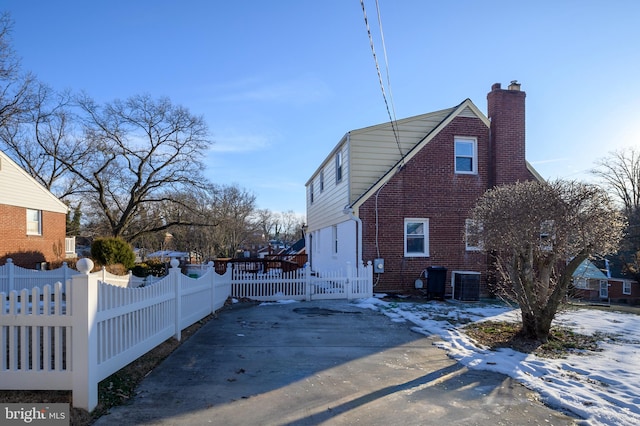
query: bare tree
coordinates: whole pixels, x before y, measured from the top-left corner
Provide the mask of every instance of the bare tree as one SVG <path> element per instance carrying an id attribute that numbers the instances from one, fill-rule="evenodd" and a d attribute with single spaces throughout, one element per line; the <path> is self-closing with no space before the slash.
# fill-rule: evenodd
<path id="1" fill-rule="evenodd" d="M 295 214 L 292 210 L 287 211 L 279 214 L 279 220 L 277 226 L 277 238 L 286 244 L 292 244 L 301 238 L 303 225 L 304 227 L 305 219 L 303 216 Z"/>
<path id="2" fill-rule="evenodd" d="M 23 119 L 23 115 L 29 112 L 32 107 L 32 88 L 35 82 L 35 77 L 29 73 L 24 73 L 21 71 L 20 60 L 12 47 L 11 33 L 13 26 L 13 21 L 8 13 L 4 12 L 0 17 L 0 129 L 16 121 Z"/>
<path id="3" fill-rule="evenodd" d="M 57 159 L 77 180 L 76 193 L 80 193 L 92 209 L 99 214 L 109 234 L 130 241 L 144 234 L 165 230 L 176 225 L 185 224 L 181 214 L 186 207 L 178 194 L 202 187 L 206 182 L 201 173 L 204 167 L 202 161 L 209 143 L 206 125 L 202 117 L 193 115 L 185 108 L 173 105 L 166 97 L 156 100 L 147 95 L 134 96 L 124 101 L 119 100 L 100 106 L 84 94 L 78 100 L 84 137 L 84 150 L 76 150 L 77 145 L 70 145 L 68 150 L 56 152 L 50 147 L 45 147 L 45 153 Z"/>
<path id="4" fill-rule="evenodd" d="M 593 255 L 604 255 L 616 252 L 624 227 L 624 220 L 606 192 L 597 186 L 576 182 L 556 181 L 551 183 L 537 182 L 527 182 L 497 187 L 486 192 L 477 203 L 472 212 L 473 223 L 485 250 L 493 256 L 499 279 L 497 290 L 511 296 L 519 303 L 522 314 L 522 331 L 526 337 L 545 341 L 548 337 L 552 321 L 562 300 L 566 294 L 574 272 L 583 261 Z"/>
<path id="5" fill-rule="evenodd" d="M 64 156 L 76 159 L 90 154 L 85 145 L 73 135 L 74 118 L 70 108 L 71 95 L 67 92 L 57 93 L 44 84 L 37 83 L 32 97 L 33 101 L 32 109 L 22 115 L 23 119 L 10 121 L 5 127 L 0 127 L 0 140 L 7 151 L 20 165 L 24 169 L 41 184 L 60 198 L 65 199 L 74 194 L 77 188 L 77 177 L 70 173 L 62 160 Z"/>
<path id="6" fill-rule="evenodd" d="M 600 179 L 604 185 L 619 202 L 623 208 L 628 224 L 619 252 L 615 255 L 613 260 L 621 266 L 622 272 L 631 274 L 636 280 L 640 280 L 640 150 L 633 148 L 628 148 L 611 153 L 605 158 L 596 163 L 598 167 L 591 172 Z"/>
<path id="7" fill-rule="evenodd" d="M 236 257 L 239 250 L 250 244 L 260 231 L 254 219 L 255 215 L 255 195 L 235 185 L 229 186 L 213 186 L 212 191 L 212 205 L 217 226 L 213 230 L 212 240 L 216 243 L 216 254 L 221 257 Z"/>
<path id="8" fill-rule="evenodd" d="M 261 243 L 266 243 L 275 237 L 275 230 L 278 225 L 278 219 L 276 214 L 268 209 L 258 209 L 255 213 L 255 222 L 260 231 L 260 235 Z"/>
<path id="9" fill-rule="evenodd" d="M 640 151 L 633 148 L 630 148 L 610 153 L 609 156 L 597 162 L 598 167 L 592 170 L 592 173 L 603 181 L 605 187 L 609 189 L 623 205 L 625 212 L 628 216 L 640 208 Z"/>

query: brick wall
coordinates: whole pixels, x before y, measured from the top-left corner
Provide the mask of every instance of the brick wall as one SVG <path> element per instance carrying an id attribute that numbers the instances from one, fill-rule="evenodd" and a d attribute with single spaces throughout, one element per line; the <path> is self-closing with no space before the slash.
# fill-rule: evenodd
<path id="1" fill-rule="evenodd" d="M 15 264 L 27 268 L 35 268 L 36 263 L 45 262 L 52 262 L 64 260 L 65 252 L 66 218 L 64 214 L 45 211 L 42 212 L 42 235 L 27 235 L 26 228 L 26 209 L 21 207 L 0 205 L 0 229 L 2 229 L 2 236 L 0 240 L 0 264 L 4 264 L 6 258 L 12 258 Z"/>
<path id="2" fill-rule="evenodd" d="M 452 270 L 460 270 L 482 272 L 481 285 L 486 291 L 486 255 L 465 250 L 464 225 L 475 202 L 488 188 L 488 171 L 486 166 L 489 157 L 488 144 L 489 132 L 483 122 L 478 118 L 457 117 L 398 172 L 380 191 L 377 198 L 373 196 L 360 207 L 359 215 L 363 223 L 363 259 L 369 260 L 379 256 L 385 259 L 385 272 L 380 274 L 376 291 L 401 292 L 413 292 L 415 281 L 428 266 L 443 266 L 447 268 L 447 293 L 451 292 L 450 282 Z M 404 257 L 404 218 L 429 218 L 429 257 Z M 479 171 L 477 175 L 454 174 L 454 136 L 477 136 Z M 376 208 L 378 220 L 378 246 L 376 249 Z"/>

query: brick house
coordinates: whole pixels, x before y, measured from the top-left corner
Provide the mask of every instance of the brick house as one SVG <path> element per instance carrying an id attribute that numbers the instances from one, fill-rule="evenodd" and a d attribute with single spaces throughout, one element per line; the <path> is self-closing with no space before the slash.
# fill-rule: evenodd
<path id="1" fill-rule="evenodd" d="M 585 260 L 576 270 L 573 275 L 572 287 L 569 295 L 572 298 L 584 301 L 595 302 L 602 302 L 625 303 L 636 305 L 640 304 L 640 284 L 626 271 L 619 262 L 600 259 L 601 260 Z"/>
<path id="2" fill-rule="evenodd" d="M 458 296 L 464 297 L 463 285 L 475 287 L 478 294 L 487 294 L 487 258 L 465 235 L 470 210 L 486 190 L 496 185 L 541 178 L 525 159 L 525 94 L 518 83 L 512 81 L 507 90 L 495 83 L 488 94 L 488 118 L 468 99 L 454 107 L 375 126 L 349 131 L 320 165 L 307 182 L 307 215 L 306 244 L 311 268 L 318 273 L 343 267 L 346 260 L 354 264 L 370 261 L 374 263 L 375 292 L 410 293 L 430 287 L 429 275 L 442 277 L 444 287 L 441 292 L 456 297 L 455 287 L 458 282 Z"/>
<path id="3" fill-rule="evenodd" d="M 66 215 L 68 211 L 68 207 L 34 179 L 3 152 L 0 150 L 0 235 L 0 264 L 5 263 L 7 258 L 11 258 L 16 265 L 32 269 L 42 267 L 44 262 L 57 262 L 62 261 L 67 257 L 66 240 Z"/>

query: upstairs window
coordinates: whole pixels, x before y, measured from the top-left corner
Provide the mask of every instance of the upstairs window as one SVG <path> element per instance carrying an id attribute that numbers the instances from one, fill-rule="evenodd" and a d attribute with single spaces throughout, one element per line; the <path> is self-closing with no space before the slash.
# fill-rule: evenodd
<path id="1" fill-rule="evenodd" d="M 324 173 L 322 169 L 320 173 L 319 184 L 320 188 L 319 188 L 321 193 L 323 192 L 324 188 Z"/>
<path id="2" fill-rule="evenodd" d="M 429 224 L 428 219 L 405 219 L 404 224 L 404 237 L 405 257 L 429 257 L 429 236 L 428 232 L 429 228 Z"/>
<path id="3" fill-rule="evenodd" d="M 460 174 L 477 174 L 477 142 L 475 138 L 465 138 L 455 137 L 455 173 Z"/>
<path id="4" fill-rule="evenodd" d="M 26 209 L 26 225 L 27 235 L 42 235 L 42 215 L 40 210 Z"/>
<path id="5" fill-rule="evenodd" d="M 338 151 L 336 154 L 335 159 L 335 166 L 336 184 L 341 182 L 342 180 L 342 168 L 343 164 L 342 157 L 342 152 Z"/>
<path id="6" fill-rule="evenodd" d="M 314 201 L 314 186 L 313 181 L 312 181 L 309 186 L 310 199 L 310 203 L 313 203 Z"/>

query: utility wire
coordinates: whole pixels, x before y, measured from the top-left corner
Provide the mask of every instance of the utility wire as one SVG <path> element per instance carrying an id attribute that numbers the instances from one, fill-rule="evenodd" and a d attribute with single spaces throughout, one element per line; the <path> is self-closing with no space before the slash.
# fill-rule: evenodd
<path id="1" fill-rule="evenodd" d="M 365 8 L 364 0 L 360 0 L 364 18 L 365 24 L 376 69 L 383 98 L 388 115 L 390 119 L 392 130 L 401 158 L 404 156 L 400 145 L 399 136 L 397 129 L 397 122 L 395 114 L 395 109 L 393 105 L 393 98 L 391 90 L 390 78 L 388 61 L 382 28 L 382 24 L 380 10 L 378 0 L 376 0 L 376 7 L 379 26 L 385 61 L 387 79 L 387 83 L 389 90 L 389 94 L 391 105 L 391 109 L 387 98 L 382 75 L 375 50 L 374 43 Z"/>

